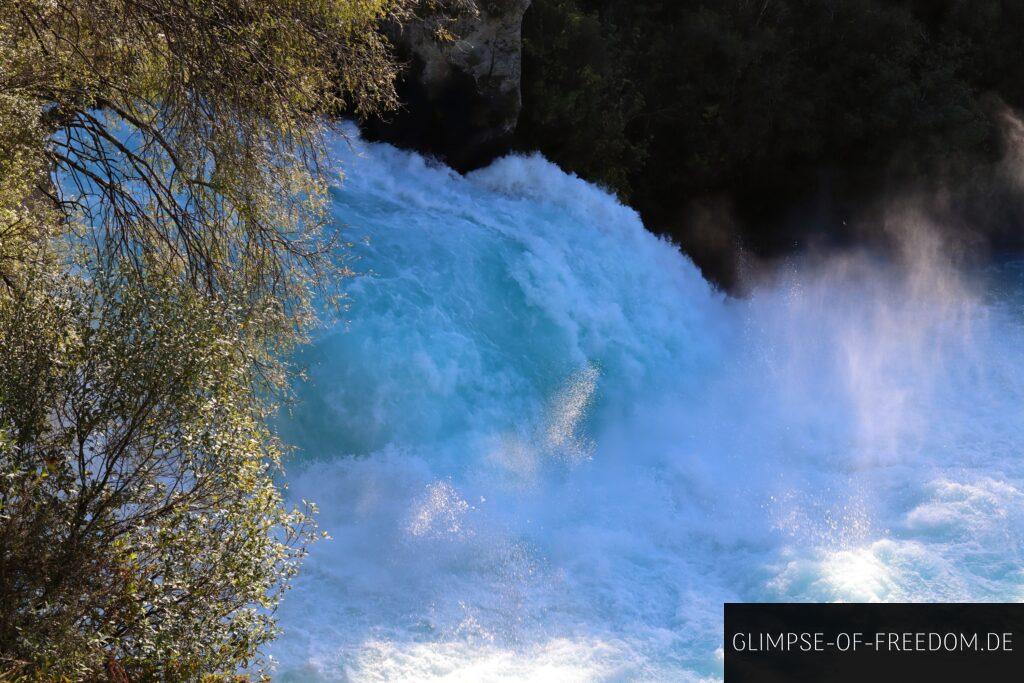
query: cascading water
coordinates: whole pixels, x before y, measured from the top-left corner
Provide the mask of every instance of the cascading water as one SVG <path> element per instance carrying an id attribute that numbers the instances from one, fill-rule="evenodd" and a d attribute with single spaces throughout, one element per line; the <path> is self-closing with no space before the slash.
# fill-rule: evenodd
<path id="1" fill-rule="evenodd" d="M 356 141 L 338 146 L 349 177 L 333 199 L 360 276 L 350 280 L 347 320 L 325 331 L 303 357 L 311 374 L 282 430 L 303 454 L 289 469 L 290 495 L 319 503 L 321 525 L 334 539 L 317 544 L 279 614 L 285 635 L 272 647 L 280 680 L 713 680 L 721 677 L 721 603 L 734 600 L 1024 600 L 1024 320 L 1020 307 L 1021 270 L 1005 266 L 994 295 L 985 278 L 958 278 L 923 241 L 900 269 L 853 257 L 789 272 L 740 302 L 714 292 L 679 251 L 645 231 L 636 214 L 610 196 L 537 157 L 509 157 L 464 178 L 412 154 Z"/>

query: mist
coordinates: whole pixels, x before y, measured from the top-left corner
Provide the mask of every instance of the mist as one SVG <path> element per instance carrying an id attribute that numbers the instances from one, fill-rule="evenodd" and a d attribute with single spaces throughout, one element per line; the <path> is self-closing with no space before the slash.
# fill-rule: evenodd
<path id="1" fill-rule="evenodd" d="M 291 496 L 318 501 L 321 525 L 334 539 L 317 545 L 280 613 L 284 636 L 272 648 L 282 680 L 595 679 L 719 680 L 723 601 L 837 601 L 1017 600 L 1022 590 L 1024 400 L 1024 270 L 1018 262 L 987 264 L 957 256 L 931 213 L 911 201 L 891 205 L 884 218 L 897 248 L 808 254 L 760 271 L 743 298 L 722 294 L 673 244 L 646 231 L 636 213 L 600 189 L 562 171 L 538 155 L 507 157 L 464 177 L 411 153 L 358 141 L 337 148 L 350 174 L 333 199 L 356 254 L 347 320 L 324 332 L 303 358 L 311 374 L 282 430 L 303 455 L 288 467 Z"/>

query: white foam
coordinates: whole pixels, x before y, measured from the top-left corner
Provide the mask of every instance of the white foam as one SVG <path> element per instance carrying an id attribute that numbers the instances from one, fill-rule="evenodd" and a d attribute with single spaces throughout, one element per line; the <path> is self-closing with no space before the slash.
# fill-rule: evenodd
<path id="1" fill-rule="evenodd" d="M 1020 599 L 1024 491 L 1024 336 L 1017 299 L 992 300 L 922 247 L 910 251 L 931 255 L 900 270 L 858 256 L 791 271 L 744 301 L 728 300 L 711 289 L 688 259 L 644 230 L 634 211 L 537 156 L 511 157 L 464 178 L 409 153 L 356 141 L 355 152 L 339 146 L 349 176 L 334 203 L 364 275 L 352 281 L 350 321 L 325 332 L 306 356 L 313 376 L 284 432 L 303 449 L 303 460 L 290 464 L 291 495 L 316 501 L 333 540 L 317 545 L 280 613 L 285 635 L 272 647 L 282 680 L 700 680 L 720 677 L 723 600 L 835 600 Z"/>

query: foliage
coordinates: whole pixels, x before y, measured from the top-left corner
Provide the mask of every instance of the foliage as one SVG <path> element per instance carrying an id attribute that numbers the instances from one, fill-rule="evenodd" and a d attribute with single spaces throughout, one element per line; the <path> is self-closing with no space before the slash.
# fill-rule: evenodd
<path id="1" fill-rule="evenodd" d="M 4 605 L 0 634 L 7 656 L 47 666 L 46 672 L 82 677 L 109 657 L 136 675 L 154 668 L 179 679 L 198 672 L 227 670 L 248 660 L 274 631 L 269 613 L 302 552 L 301 540 L 309 538 L 309 520 L 303 512 L 286 510 L 270 475 L 282 452 L 263 422 L 268 408 L 255 394 L 250 377 L 255 343 L 238 330 L 261 328 L 259 308 L 224 308 L 183 284 L 179 272 L 148 263 L 144 280 L 133 269 L 93 270 L 87 279 L 60 272 L 30 271 L 35 282 L 46 282 L 0 300 L 0 417 L 7 443 L 0 453 L 3 551 L 0 561 Z"/>
<path id="2" fill-rule="evenodd" d="M 109 246 L 131 260 L 160 249 L 183 261 L 193 282 L 210 290 L 287 288 L 290 279 L 283 275 L 298 261 L 308 266 L 317 254 L 324 180 L 318 172 L 323 150 L 317 146 L 322 114 L 348 108 L 361 112 L 394 104 L 393 65 L 376 23 L 403 8 L 386 0 L 304 1 L 200 0 L 179 1 L 92 0 L 70 3 L 35 0 L 5 4 L 0 14 L 3 63 L 1 90 L 30 116 L 5 118 L 5 139 L 18 137 L 34 118 L 49 136 L 46 151 L 47 171 L 65 176 L 61 184 L 40 188 L 64 217 L 80 219 L 100 229 Z"/>
<path id="3" fill-rule="evenodd" d="M 848 217 L 854 206 L 886 188 L 966 178 L 999 155 L 999 135 L 990 100 L 996 96 L 1014 107 L 1024 103 L 1020 58 L 1024 21 L 1020 4 L 1011 1 L 803 0 L 705 0 L 614 2 L 610 0 L 535 0 L 524 23 L 524 109 L 519 144 L 541 149 L 562 166 L 605 183 L 632 201 L 652 226 L 687 241 L 688 206 L 727 198 L 742 226 L 742 242 L 758 251 L 791 247 L 796 236 L 786 229 L 797 209 L 816 210 L 824 201 L 837 224 Z"/>
<path id="4" fill-rule="evenodd" d="M 626 127 L 641 111 L 642 99 L 627 64 L 616 56 L 624 49 L 618 34 L 604 30 L 598 13 L 586 10 L 573 0 L 550 0 L 536 3 L 528 10 L 523 49 L 527 59 L 523 84 L 525 108 L 518 135 L 541 148 L 550 157 L 568 165 L 586 178 L 618 190 L 625 200 L 630 196 L 630 169 L 637 167 L 646 155 L 644 145 L 628 135 Z"/>
<path id="5" fill-rule="evenodd" d="M 259 647 L 275 634 L 273 609 L 314 533 L 308 510 L 288 510 L 273 479 L 283 452 L 266 419 L 285 393 L 291 369 L 283 359 L 315 321 L 312 297 L 346 272 L 324 227 L 328 164 L 323 147 L 324 117 L 344 111 L 362 114 L 395 104 L 393 60 L 379 24 L 405 17 L 412 3 L 395 0 L 20 0 L 0 4 L 0 674 L 28 678 L 194 680 L 210 674 L 233 675 L 241 665 L 262 672 Z"/>

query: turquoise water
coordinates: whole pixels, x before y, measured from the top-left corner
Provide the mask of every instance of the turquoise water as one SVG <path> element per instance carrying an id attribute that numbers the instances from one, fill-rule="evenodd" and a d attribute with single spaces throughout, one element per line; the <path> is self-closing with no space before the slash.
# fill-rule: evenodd
<path id="1" fill-rule="evenodd" d="M 785 269 L 740 301 L 713 291 L 688 259 L 645 230 L 632 209 L 538 157 L 506 158 L 465 178 L 410 153 L 357 141 L 336 146 L 348 177 L 333 199 L 360 276 L 347 283 L 352 308 L 303 356 L 311 374 L 283 431 L 303 452 L 289 467 L 290 495 L 319 503 L 321 525 L 334 537 L 315 548 L 280 612 L 284 635 L 272 648 L 280 680 L 715 680 L 721 677 L 721 603 L 734 600 L 1024 600 L 1021 545 L 1024 534 L 1024 335 L 1020 265 L 966 277 L 945 262 L 928 226 L 909 212 L 902 218 L 910 257 L 896 267 L 851 254 Z"/>

